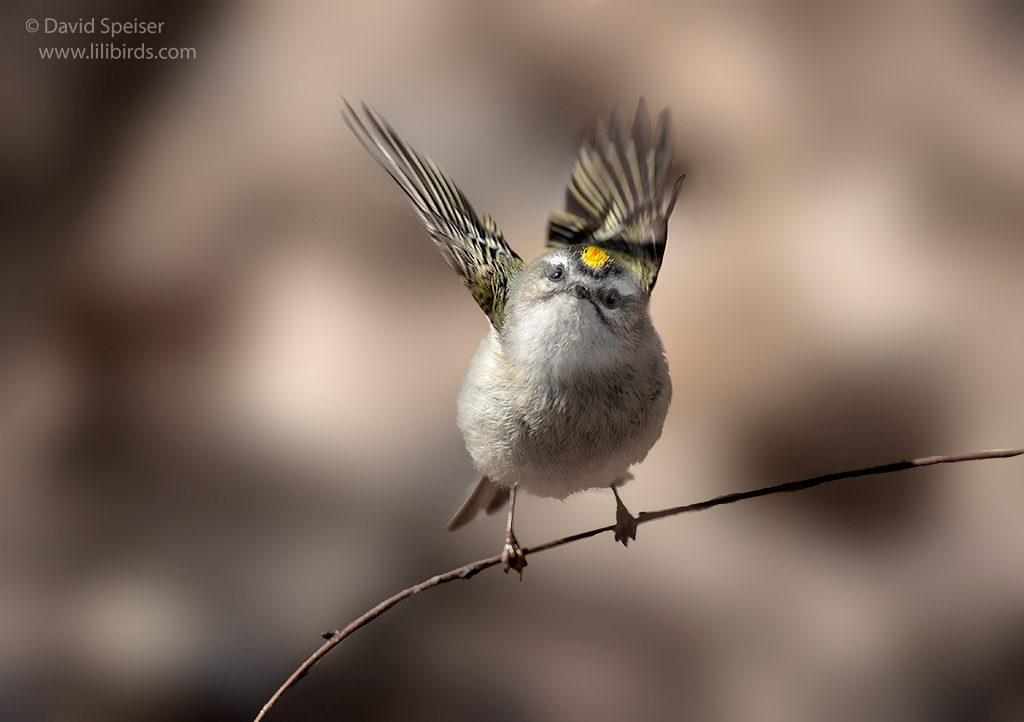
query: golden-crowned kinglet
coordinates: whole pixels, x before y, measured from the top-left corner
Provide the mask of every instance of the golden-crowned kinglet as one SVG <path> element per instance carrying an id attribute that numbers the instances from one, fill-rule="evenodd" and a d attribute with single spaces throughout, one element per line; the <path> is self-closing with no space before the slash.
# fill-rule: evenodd
<path id="1" fill-rule="evenodd" d="M 663 347 L 649 315 L 649 299 L 659 271 L 667 239 L 667 226 L 683 177 L 668 185 L 673 149 L 668 110 L 661 112 L 652 140 L 647 104 L 641 99 L 631 131 L 621 125 L 614 111 L 607 128 L 599 119 L 594 141 L 583 140 L 566 194 L 566 211 L 553 213 L 549 223 L 548 250 L 528 265 L 510 248 L 489 215 L 480 220 L 464 195 L 438 166 L 409 147 L 380 115 L 364 103 L 365 125 L 346 101 L 343 116 L 362 144 L 405 192 L 449 266 L 458 274 L 490 320 L 491 327 L 474 356 L 459 395 L 457 419 L 471 457 L 482 478 L 447 526 L 452 531 L 470 522 L 481 509 L 490 514 L 508 504 L 507 534 L 502 556 L 506 569 L 521 571 L 527 562 L 515 539 L 512 523 L 516 489 L 557 499 L 585 489 L 612 487 L 617 503 L 616 541 L 635 538 L 636 522 L 619 499 L 616 487 L 633 477 L 627 469 L 644 458 L 660 436 L 670 402 L 671 385 Z"/>

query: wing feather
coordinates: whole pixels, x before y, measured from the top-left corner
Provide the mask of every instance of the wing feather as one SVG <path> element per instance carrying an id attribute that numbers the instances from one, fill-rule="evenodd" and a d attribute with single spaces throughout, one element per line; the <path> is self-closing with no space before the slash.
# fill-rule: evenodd
<path id="1" fill-rule="evenodd" d="M 673 156 L 672 137 L 669 111 L 665 109 L 659 116 L 652 143 L 651 124 L 646 102 L 641 99 L 628 137 L 617 113 L 613 111 L 607 126 L 599 118 L 593 140 L 583 140 L 566 194 L 565 211 L 553 213 L 549 223 L 548 246 L 559 246 L 581 244 L 594 245 L 618 253 L 635 271 L 648 290 L 652 289 L 657 279 L 667 239 L 667 227 L 684 175 L 676 180 L 670 192 L 666 192 Z"/>
<path id="2" fill-rule="evenodd" d="M 444 172 L 428 158 L 419 154 L 400 137 L 382 116 L 366 104 L 362 106 L 367 119 L 365 124 L 345 100 L 342 113 L 346 123 L 369 153 L 396 182 L 411 201 L 418 215 L 448 264 L 462 279 L 495 328 L 500 328 L 503 323 L 508 280 L 527 266 L 507 244 L 501 232 L 488 215 L 481 221 L 464 195 Z"/>

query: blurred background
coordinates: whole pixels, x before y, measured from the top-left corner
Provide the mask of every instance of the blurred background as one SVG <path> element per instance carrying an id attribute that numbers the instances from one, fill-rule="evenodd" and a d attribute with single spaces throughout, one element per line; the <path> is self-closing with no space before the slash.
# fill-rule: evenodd
<path id="1" fill-rule="evenodd" d="M 476 478 L 455 423 L 455 395 L 488 322 L 436 251 L 398 190 L 341 122 L 341 96 L 374 104 L 414 146 L 440 163 L 526 260 L 543 252 L 548 211 L 559 208 L 579 141 L 614 105 L 631 114 L 639 97 L 673 111 L 677 172 L 687 172 L 652 310 L 673 372 L 674 400 L 662 438 L 622 495 L 634 513 L 823 473 L 916 457 L 1024 445 L 1024 11 L 1011 0 L 862 2 L 604 0 L 126 3 L 0 2 L 0 719 L 33 721 L 248 720 L 330 629 L 339 628 L 397 590 L 501 549 L 500 514 L 451 535 L 443 528 Z M 627 550 L 603 536 L 533 558 L 522 581 L 495 571 L 415 597 L 345 641 L 272 710 L 269 720 L 1019 720 L 1024 719 L 1024 461 L 1002 459 L 853 480 L 645 525 Z M 562 502 L 524 497 L 516 521 L 525 545 L 613 522 L 612 494 L 593 490 Z M 43 60 L 39 49 L 93 43 L 195 49 L 190 60 Z M 44 19 L 164 22 L 159 36 L 47 33 Z"/>

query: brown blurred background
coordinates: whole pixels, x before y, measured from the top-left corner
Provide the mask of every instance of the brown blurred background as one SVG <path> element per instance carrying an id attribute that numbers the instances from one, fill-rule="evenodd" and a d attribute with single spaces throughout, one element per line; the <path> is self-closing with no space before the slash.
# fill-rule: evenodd
<path id="1" fill-rule="evenodd" d="M 401 0 L 375 3 L 2 2 L 0 12 L 0 712 L 2 720 L 248 720 L 319 641 L 318 632 L 343 625 L 398 589 L 500 549 L 502 519 L 490 518 L 452 535 L 443 528 L 475 477 L 455 423 L 455 394 L 487 321 L 438 255 L 398 191 L 340 121 L 341 96 L 371 102 L 419 149 L 437 160 L 527 260 L 542 252 L 548 211 L 558 208 L 580 137 L 614 106 L 631 113 L 639 96 L 674 113 L 678 171 L 688 172 L 653 305 L 676 387 L 664 435 L 623 495 L 634 513 L 821 473 L 908 458 L 1024 444 L 1024 10 L 1011 0 L 695 2 Z M 534 558 L 521 583 L 494 570 L 410 600 L 347 640 L 274 709 L 269 720 L 1024 720 L 1024 462 L 1009 459 L 850 481 L 646 525 L 627 551 L 604 536 Z M 118 36 L 116 45 L 195 48 L 195 60 L 40 60 L 39 48 L 83 46 L 111 38 L 26 31 L 27 20 L 164 21 L 161 36 Z M 612 522 L 612 495 L 594 490 L 562 502 L 524 498 L 517 520 L 525 545 Z"/>

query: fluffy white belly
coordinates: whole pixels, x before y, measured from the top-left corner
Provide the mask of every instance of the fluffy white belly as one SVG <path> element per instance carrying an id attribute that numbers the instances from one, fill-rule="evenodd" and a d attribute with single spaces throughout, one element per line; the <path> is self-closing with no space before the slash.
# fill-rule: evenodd
<path id="1" fill-rule="evenodd" d="M 492 332 L 481 342 L 464 381 L 458 402 L 458 422 L 477 470 L 504 487 L 517 483 L 519 488 L 540 496 L 562 498 L 581 490 L 608 486 L 627 480 L 629 466 L 642 460 L 660 436 L 672 393 L 667 368 L 658 343 L 656 352 L 602 369 L 581 372 L 555 386 L 536 385 L 502 351 L 496 335 Z"/>

